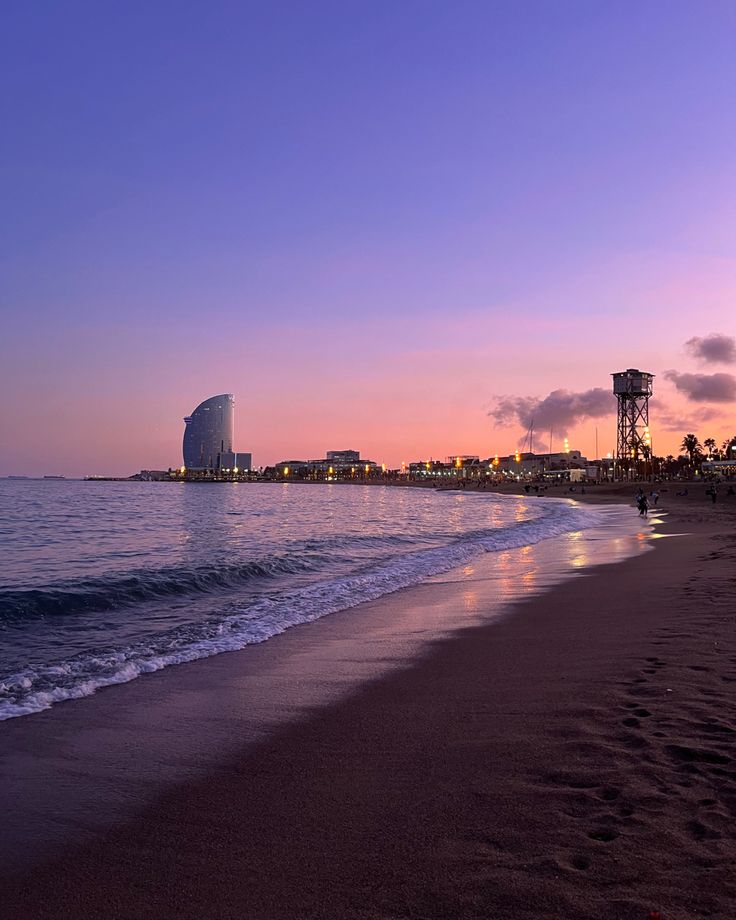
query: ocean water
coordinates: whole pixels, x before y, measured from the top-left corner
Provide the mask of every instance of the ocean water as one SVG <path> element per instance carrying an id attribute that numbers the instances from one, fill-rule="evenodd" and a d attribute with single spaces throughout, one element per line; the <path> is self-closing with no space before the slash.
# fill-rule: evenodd
<path id="1" fill-rule="evenodd" d="M 287 629 L 420 582 L 468 563 L 481 554 L 502 552 L 601 527 L 604 511 L 546 498 L 519 498 L 482 493 L 339 485 L 114 483 L 59 481 L 0 481 L 0 720 L 30 714 L 165 667 L 263 642 Z"/>

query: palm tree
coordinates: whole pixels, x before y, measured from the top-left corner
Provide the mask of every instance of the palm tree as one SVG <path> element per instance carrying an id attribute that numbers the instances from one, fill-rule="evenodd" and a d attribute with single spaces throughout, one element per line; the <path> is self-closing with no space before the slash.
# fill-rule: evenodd
<path id="1" fill-rule="evenodd" d="M 681 444 L 681 449 L 687 452 L 689 459 L 690 466 L 692 467 L 695 454 L 701 450 L 701 445 L 696 435 L 689 433 L 685 435 Z"/>
<path id="2" fill-rule="evenodd" d="M 715 439 L 711 438 L 704 439 L 703 445 L 708 451 L 709 458 L 713 458 L 716 453 L 716 449 L 717 445 Z"/>

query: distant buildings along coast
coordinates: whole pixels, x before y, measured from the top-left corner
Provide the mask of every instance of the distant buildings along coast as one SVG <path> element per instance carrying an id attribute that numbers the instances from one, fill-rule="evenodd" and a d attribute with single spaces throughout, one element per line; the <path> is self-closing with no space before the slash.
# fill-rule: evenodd
<path id="1" fill-rule="evenodd" d="M 275 475 L 282 478 L 296 478 L 303 479 L 324 478 L 328 480 L 361 477 L 379 475 L 386 472 L 385 467 L 372 460 L 365 459 L 361 460 L 359 451 L 350 449 L 326 451 L 325 458 L 312 460 L 288 460 L 279 462 L 272 468 Z"/>

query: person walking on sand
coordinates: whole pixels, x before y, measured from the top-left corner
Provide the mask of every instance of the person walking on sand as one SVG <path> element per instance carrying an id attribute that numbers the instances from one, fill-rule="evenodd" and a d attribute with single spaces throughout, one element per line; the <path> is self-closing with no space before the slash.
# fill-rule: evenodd
<path id="1" fill-rule="evenodd" d="M 648 502 L 646 497 L 643 493 L 638 499 L 637 505 L 638 505 L 640 516 L 644 517 L 648 517 Z"/>

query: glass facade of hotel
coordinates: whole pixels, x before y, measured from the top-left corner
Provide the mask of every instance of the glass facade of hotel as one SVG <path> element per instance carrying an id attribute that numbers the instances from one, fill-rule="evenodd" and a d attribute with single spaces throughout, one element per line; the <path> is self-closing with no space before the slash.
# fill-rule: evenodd
<path id="1" fill-rule="evenodd" d="M 184 418 L 185 428 L 183 443 L 183 456 L 184 466 L 189 469 L 219 469 L 221 465 L 221 455 L 232 452 L 234 419 L 234 398 L 230 393 L 209 398 L 200 404 L 189 417 Z"/>

